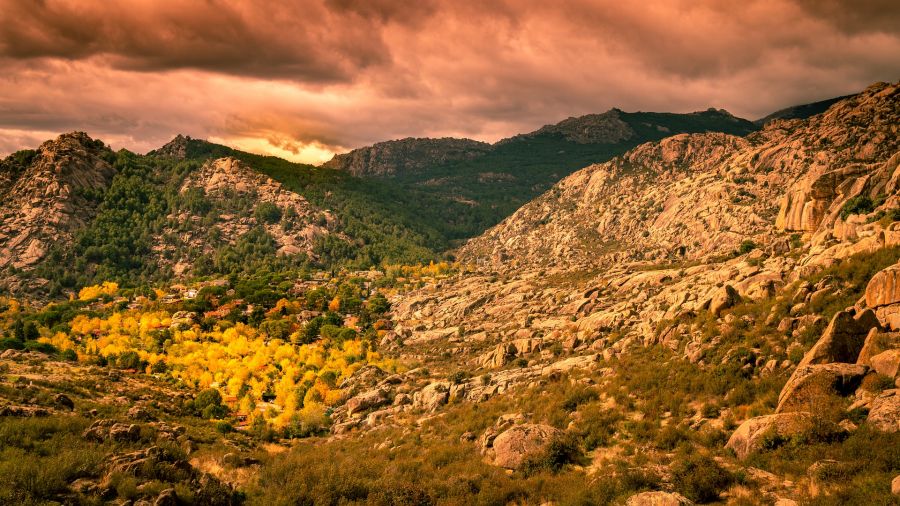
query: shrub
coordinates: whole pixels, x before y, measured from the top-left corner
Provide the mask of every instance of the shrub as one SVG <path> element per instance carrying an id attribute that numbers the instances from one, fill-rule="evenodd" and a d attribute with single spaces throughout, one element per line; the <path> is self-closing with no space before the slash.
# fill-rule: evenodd
<path id="1" fill-rule="evenodd" d="M 115 362 L 117 367 L 121 369 L 135 369 L 137 370 L 142 369 L 142 362 L 137 352 L 133 351 L 127 351 L 118 356 Z"/>
<path id="2" fill-rule="evenodd" d="M 683 454 L 671 465 L 672 481 L 676 489 L 686 497 L 696 502 L 703 503 L 714 501 L 719 498 L 719 494 L 727 488 L 733 481 L 733 476 L 710 457 L 697 453 Z"/>
<path id="3" fill-rule="evenodd" d="M 742 241 L 739 247 L 739 254 L 742 255 L 749 253 L 758 247 L 756 245 L 752 240 L 747 239 L 747 240 Z"/>
<path id="4" fill-rule="evenodd" d="M 569 394 L 563 402 L 562 406 L 565 411 L 573 411 L 577 409 L 579 405 L 592 401 L 597 400 L 599 397 L 597 390 L 592 388 L 583 388 Z"/>
<path id="5" fill-rule="evenodd" d="M 21 350 L 25 347 L 23 342 L 17 339 L 11 338 L 4 338 L 0 340 L 0 350 L 12 349 Z"/>
<path id="6" fill-rule="evenodd" d="M 27 341 L 24 346 L 26 350 L 33 351 L 43 353 L 50 355 L 56 354 L 59 351 L 56 347 L 48 343 L 43 343 L 36 341 Z"/>
<path id="7" fill-rule="evenodd" d="M 549 441 L 544 450 L 529 458 L 522 464 L 521 469 L 525 475 L 533 474 L 542 470 L 547 470 L 555 472 L 559 471 L 564 465 L 578 462 L 582 457 L 582 451 L 576 439 L 571 436 L 566 436 Z"/>
<path id="8" fill-rule="evenodd" d="M 846 220 L 850 215 L 857 214 L 868 214 L 874 210 L 874 202 L 867 196 L 858 196 L 850 199 L 842 206 L 840 213 L 841 219 Z"/>
<path id="9" fill-rule="evenodd" d="M 254 217 L 260 222 L 272 224 L 279 222 L 282 217 L 282 213 L 279 207 L 273 203 L 269 202 L 260 202 L 254 211 Z"/>

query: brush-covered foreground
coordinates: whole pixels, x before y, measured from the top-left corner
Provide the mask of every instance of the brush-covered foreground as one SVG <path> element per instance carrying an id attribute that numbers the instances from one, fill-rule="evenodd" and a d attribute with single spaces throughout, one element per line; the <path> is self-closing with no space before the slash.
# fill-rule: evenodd
<path id="1" fill-rule="evenodd" d="M 812 504 L 895 504 L 890 482 L 900 471 L 900 432 L 883 432 L 867 423 L 864 411 L 846 411 L 851 399 L 822 406 L 821 417 L 853 422 L 843 433 L 822 432 L 814 426 L 785 438 L 771 436 L 757 453 L 742 459 L 724 445 L 742 420 L 773 412 L 791 369 L 762 369 L 762 361 L 798 363 L 819 335 L 811 330 L 789 349 L 774 324 L 785 318 L 800 286 L 826 279 L 840 288 L 803 310 L 825 318 L 859 298 L 873 274 L 898 260 L 897 249 L 855 256 L 784 289 L 778 296 L 735 304 L 719 319 L 702 312 L 684 323 L 718 341 L 699 364 L 662 344 L 633 349 L 627 354 L 598 361 L 591 368 L 551 374 L 475 403 L 456 399 L 435 413 L 414 406 L 372 430 L 329 435 L 332 414 L 347 407 L 355 374 L 370 366 L 403 373 L 417 364 L 381 354 L 378 325 L 390 307 L 385 297 L 453 272 L 450 265 L 400 270 L 371 282 L 355 274 L 304 282 L 289 294 L 258 295 L 250 305 L 228 287 L 180 288 L 148 297 L 119 292 L 113 283 L 85 288 L 78 300 L 34 309 L 6 299 L 3 320 L 9 349 L 0 360 L 0 436 L 1 502 L 24 504 L 154 501 L 164 504 L 616 504 L 643 492 L 660 491 L 698 503 L 759 504 L 776 497 Z M 485 435 L 508 427 L 538 423 L 559 429 L 564 436 L 530 454 L 513 471 L 493 464 Z M 874 375 L 863 386 L 874 394 L 893 387 L 892 380 Z M 467 380 L 468 372 L 448 373 L 418 369 L 408 375 L 448 374 L 451 383 Z M 490 373 L 477 379 L 490 384 Z"/>

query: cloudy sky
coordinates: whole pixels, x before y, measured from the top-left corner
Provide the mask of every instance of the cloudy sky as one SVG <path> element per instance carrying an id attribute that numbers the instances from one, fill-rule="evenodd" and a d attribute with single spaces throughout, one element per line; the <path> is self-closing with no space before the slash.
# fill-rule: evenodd
<path id="1" fill-rule="evenodd" d="M 381 140 L 411 136 L 462 136 L 492 141 L 568 117 L 610 109 L 687 112 L 716 106 L 752 120 L 781 107 L 855 92 L 876 81 L 900 80 L 900 4 L 895 0 L 647 0 L 635 3 L 616 0 L 445 0 L 394 1 L 390 0 L 181 0 L 0 0 L 0 154 L 35 145 L 64 131 L 83 130 L 113 145 L 145 153 L 181 133 L 255 151 L 318 164 L 335 153 Z"/>

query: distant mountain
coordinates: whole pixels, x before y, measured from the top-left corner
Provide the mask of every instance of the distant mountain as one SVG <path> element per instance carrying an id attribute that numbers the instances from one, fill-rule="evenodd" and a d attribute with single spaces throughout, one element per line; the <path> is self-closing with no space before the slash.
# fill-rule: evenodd
<path id="1" fill-rule="evenodd" d="M 856 96 L 852 94 L 811 103 L 793 106 L 782 109 L 754 121 L 753 123 L 760 127 L 772 120 L 777 119 L 805 119 L 824 112 L 834 104 L 848 98 Z"/>
<path id="2" fill-rule="evenodd" d="M 373 182 L 378 180 L 392 189 L 392 197 L 415 216 L 437 229 L 452 246 L 486 230 L 572 172 L 590 164 L 606 161 L 642 143 L 680 133 L 721 132 L 743 136 L 759 129 L 752 122 L 733 116 L 726 111 L 713 109 L 687 114 L 641 112 L 629 113 L 613 109 L 604 113 L 571 118 L 488 145 L 465 139 L 409 139 L 381 143 L 338 156 L 323 166 L 345 170 Z"/>
<path id="3" fill-rule="evenodd" d="M 377 143 L 371 146 L 354 150 L 348 153 L 336 155 L 333 159 L 325 163 L 323 167 L 346 171 L 356 176 L 390 176 L 400 173 L 415 172 L 432 166 L 477 158 L 490 150 L 490 144 L 467 139 L 443 138 L 439 139 L 417 138 L 404 139 Z"/>

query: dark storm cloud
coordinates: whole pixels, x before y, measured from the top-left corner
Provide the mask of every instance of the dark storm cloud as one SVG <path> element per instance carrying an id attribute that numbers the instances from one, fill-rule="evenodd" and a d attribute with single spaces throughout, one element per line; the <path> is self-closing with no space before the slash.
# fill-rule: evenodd
<path id="1" fill-rule="evenodd" d="M 900 75 L 900 7 L 893 1 L 782 0 L 712 1 L 512 0 L 478 1 L 306 0 L 293 2 L 218 0 L 187 2 L 137 0 L 114 2 L 59 0 L 0 0 L 0 149 L 39 135 L 78 128 L 136 150 L 152 149 L 179 132 L 300 159 L 318 161 L 337 151 L 391 138 L 411 136 L 467 136 L 491 141 L 568 117 L 610 109 L 688 111 L 718 106 L 752 119 L 782 107 L 854 92 L 877 80 L 897 80 Z"/>

